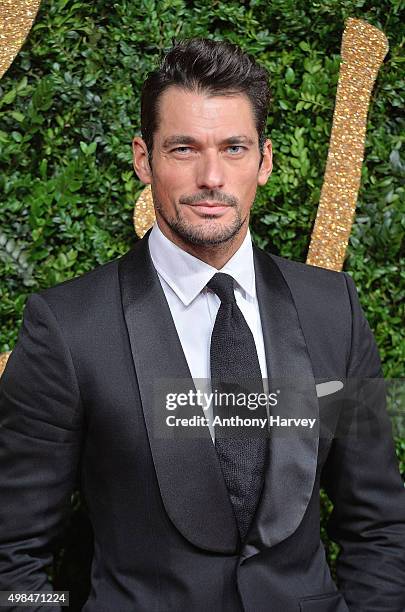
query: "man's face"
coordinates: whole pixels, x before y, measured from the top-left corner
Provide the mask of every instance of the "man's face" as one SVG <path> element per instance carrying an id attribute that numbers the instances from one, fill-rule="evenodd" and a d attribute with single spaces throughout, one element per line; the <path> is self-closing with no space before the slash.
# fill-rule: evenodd
<path id="1" fill-rule="evenodd" d="M 265 183 L 271 171 L 271 142 L 266 140 L 264 160 L 259 169 L 260 157 L 257 132 L 250 100 L 243 94 L 213 97 L 203 93 L 192 92 L 173 86 L 163 92 L 159 106 L 159 126 L 154 135 L 152 163 L 148 173 L 144 142 L 139 138 L 134 139 L 134 163 L 138 176 L 145 182 L 151 182 L 157 220 L 162 231 L 176 242 L 202 246 L 217 245 L 245 235 L 248 227 L 250 209 L 254 201 L 257 185 Z"/>

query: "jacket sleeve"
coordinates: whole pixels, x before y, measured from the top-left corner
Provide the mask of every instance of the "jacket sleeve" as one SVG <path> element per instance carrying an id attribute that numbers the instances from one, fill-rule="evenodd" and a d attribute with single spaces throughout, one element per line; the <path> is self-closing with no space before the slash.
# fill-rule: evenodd
<path id="1" fill-rule="evenodd" d="M 352 328 L 351 349 L 347 372 L 347 381 L 350 391 L 350 401 L 346 402 L 340 418 L 343 423 L 336 434 L 323 474 L 323 484 L 334 506 L 327 529 L 330 538 L 340 545 L 341 551 L 337 564 L 338 583 L 351 612 L 403 612 L 405 608 L 405 491 L 399 472 L 392 436 L 391 422 L 386 410 L 386 395 L 379 356 L 374 338 L 360 305 L 354 282 L 348 274 L 344 273 L 352 311 Z"/>
<path id="2" fill-rule="evenodd" d="M 80 395 L 71 356 L 56 319 L 44 298 L 38 294 L 32 294 L 28 299 L 17 343 L 10 356 L 0 383 L 0 590 L 51 591 L 52 587 L 47 578 L 46 567 L 52 562 L 54 544 L 68 515 L 71 494 L 77 481 L 81 431 L 81 406 Z M 29 610 L 60 610 L 60 606 L 42 607 L 38 605 Z M 17 609 L 12 606 L 1 610 Z"/>

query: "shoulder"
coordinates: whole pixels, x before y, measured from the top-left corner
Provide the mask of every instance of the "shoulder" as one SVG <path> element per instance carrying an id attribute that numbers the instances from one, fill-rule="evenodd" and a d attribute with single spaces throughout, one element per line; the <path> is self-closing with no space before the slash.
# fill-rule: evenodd
<path id="1" fill-rule="evenodd" d="M 51 287 L 38 291 L 35 295 L 39 296 L 51 305 L 56 305 L 64 303 L 84 303 L 82 301 L 98 299 L 103 295 L 110 293 L 116 281 L 119 258 L 100 265 L 82 274 L 70 279 L 66 280 Z"/>
<path id="2" fill-rule="evenodd" d="M 281 275 L 288 287 L 297 308 L 302 313 L 306 313 L 313 321 L 319 316 L 340 322 L 350 320 L 351 316 L 351 293 L 355 292 L 354 282 L 346 272 L 335 271 L 287 259 L 270 253 L 254 246 L 254 252 L 260 259 L 262 264 L 275 267 Z"/>
<path id="3" fill-rule="evenodd" d="M 292 282 L 305 285 L 314 289 L 319 288 L 323 289 L 337 287 L 344 288 L 346 283 L 345 277 L 345 273 L 327 269 L 292 260 L 272 254 L 268 254 L 279 269 L 285 278 Z"/>
<path id="4" fill-rule="evenodd" d="M 327 269 L 288 259 L 262 250 L 255 247 L 255 251 L 261 254 L 261 258 L 267 258 L 270 266 L 270 261 L 276 266 L 287 284 L 293 296 L 304 300 L 307 298 L 313 300 L 317 298 L 332 298 L 338 301 L 348 300 L 348 283 L 353 282 L 347 273 Z"/>
<path id="5" fill-rule="evenodd" d="M 318 371 L 322 370 L 325 359 L 334 364 L 340 364 L 339 371 L 343 371 L 349 357 L 352 337 L 353 313 L 352 303 L 355 292 L 354 283 L 346 272 L 338 272 L 290 260 L 285 258 L 261 251 L 263 262 L 267 261 L 269 266 L 275 266 L 286 283 L 297 311 L 298 318 L 314 362 L 319 364 Z"/>
<path id="6" fill-rule="evenodd" d="M 50 287 L 31 294 L 26 303 L 25 312 L 36 313 L 36 321 L 55 319 L 67 337 L 75 329 L 78 335 L 82 334 L 93 327 L 95 320 L 100 324 L 106 325 L 105 321 L 98 320 L 103 316 L 107 317 L 108 312 L 110 317 L 116 312 L 120 302 L 120 291 L 118 277 L 118 263 L 121 257 L 98 266 L 80 275 Z"/>

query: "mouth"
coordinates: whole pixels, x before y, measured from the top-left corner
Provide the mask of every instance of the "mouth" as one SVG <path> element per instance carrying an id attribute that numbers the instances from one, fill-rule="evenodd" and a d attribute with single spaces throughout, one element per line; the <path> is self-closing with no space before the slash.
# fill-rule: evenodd
<path id="1" fill-rule="evenodd" d="M 226 212 L 231 206 L 222 203 L 209 201 L 201 202 L 194 204 L 188 204 L 197 214 L 206 215 L 217 215 Z"/>

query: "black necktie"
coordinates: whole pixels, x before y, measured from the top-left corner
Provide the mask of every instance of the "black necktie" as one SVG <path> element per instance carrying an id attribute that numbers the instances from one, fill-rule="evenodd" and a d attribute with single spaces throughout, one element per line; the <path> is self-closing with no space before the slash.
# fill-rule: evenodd
<path id="1" fill-rule="evenodd" d="M 212 391 L 232 393 L 241 398 L 240 393 L 263 393 L 263 382 L 253 334 L 236 302 L 234 294 L 234 280 L 229 274 L 216 273 L 207 285 L 221 300 L 211 337 L 210 358 Z M 248 530 L 260 497 L 262 487 L 267 448 L 266 429 L 252 429 L 242 426 L 236 427 L 215 427 L 215 444 L 219 460 L 237 521 L 242 540 Z M 236 414 L 243 418 L 267 417 L 266 406 L 259 406 L 252 410 L 240 405 L 228 405 L 223 401 L 214 403 L 214 415 L 224 419 Z"/>

